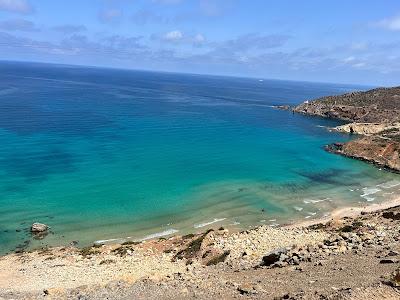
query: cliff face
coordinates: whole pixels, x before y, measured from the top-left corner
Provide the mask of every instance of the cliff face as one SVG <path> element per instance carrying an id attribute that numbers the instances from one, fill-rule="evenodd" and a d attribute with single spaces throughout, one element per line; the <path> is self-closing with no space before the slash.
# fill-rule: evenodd
<path id="1" fill-rule="evenodd" d="M 392 136 L 400 134 L 400 123 L 351 123 L 335 127 L 335 130 L 339 132 L 352 133 L 362 135 L 382 135 L 391 138 Z"/>
<path id="2" fill-rule="evenodd" d="M 328 151 L 354 158 L 370 162 L 376 165 L 392 170 L 396 172 L 400 172 L 400 130 L 399 126 L 400 118 L 400 87 L 393 88 L 379 88 L 364 92 L 355 92 L 346 94 L 339 96 L 332 96 L 324 97 L 314 100 L 305 102 L 295 107 L 292 111 L 305 114 L 338 119 L 353 122 L 336 128 L 339 131 L 359 134 L 364 136 L 346 143 L 336 143 L 325 147 Z"/>
<path id="3" fill-rule="evenodd" d="M 353 92 L 338 96 L 331 96 L 319 98 L 311 101 L 307 101 L 297 106 L 293 109 L 295 112 L 307 114 L 340 119 L 353 122 L 373 123 L 396 122 L 400 122 L 400 87 L 396 87 L 394 88 L 379 88 L 364 92 Z"/>
<path id="4" fill-rule="evenodd" d="M 400 172 L 400 143 L 392 140 L 388 140 L 378 136 L 367 136 L 369 137 L 364 137 L 342 144 L 341 142 L 326 146 L 326 149 L 331 152 L 358 159 L 370 162 L 378 166 L 398 172 Z"/>

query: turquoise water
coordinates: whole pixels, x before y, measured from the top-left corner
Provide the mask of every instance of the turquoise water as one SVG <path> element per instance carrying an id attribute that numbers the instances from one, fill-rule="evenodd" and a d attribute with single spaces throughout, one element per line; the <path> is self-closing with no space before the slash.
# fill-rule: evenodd
<path id="1" fill-rule="evenodd" d="M 207 223 L 235 227 L 247 227 L 265 223 L 273 226 L 299 219 L 319 217 L 336 207 L 353 203 L 379 202 L 398 193 L 399 177 L 360 162 L 327 153 L 323 149 L 324 144 L 350 139 L 347 135 L 329 132 L 323 127 L 338 125 L 337 121 L 308 117 L 274 109 L 270 105 L 300 103 L 306 99 L 345 92 L 363 87 L 313 83 L 146 72 L 36 64 L 2 62 L 0 69 L 0 253 L 17 249 L 24 241 L 30 247 L 45 245 L 64 245 L 76 240 L 83 246 L 96 240 L 125 238 L 140 239 L 158 234 L 199 230 Z M 52 233 L 40 241 L 33 240 L 26 229 L 36 220 L 51 225 Z"/>

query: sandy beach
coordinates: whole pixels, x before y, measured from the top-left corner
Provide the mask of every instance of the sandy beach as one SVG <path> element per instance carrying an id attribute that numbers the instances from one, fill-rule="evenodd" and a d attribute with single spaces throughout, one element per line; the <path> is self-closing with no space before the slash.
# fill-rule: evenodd
<path id="1" fill-rule="evenodd" d="M 292 225 L 284 226 L 290 228 L 302 227 L 306 227 L 320 223 L 324 224 L 331 221 L 337 221 L 346 217 L 354 218 L 361 215 L 365 213 L 371 213 L 377 211 L 388 209 L 393 207 L 400 206 L 400 196 L 380 203 L 372 203 L 367 205 L 361 206 L 351 206 L 339 208 L 332 211 L 328 216 L 320 218 L 305 221 L 301 221 L 296 223 Z"/>

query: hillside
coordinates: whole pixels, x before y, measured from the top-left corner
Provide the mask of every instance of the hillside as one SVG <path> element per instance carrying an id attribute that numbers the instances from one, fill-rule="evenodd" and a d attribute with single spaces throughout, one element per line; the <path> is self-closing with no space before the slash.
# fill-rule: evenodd
<path id="1" fill-rule="evenodd" d="M 374 123 L 395 122 L 400 120 L 400 87 L 394 87 L 392 88 L 380 88 L 374 89 L 364 92 L 353 92 L 336 96 L 330 96 L 319 98 L 311 101 L 307 101 L 293 108 L 295 112 L 307 114 L 340 119 L 353 122 Z"/>
<path id="2" fill-rule="evenodd" d="M 339 119 L 351 122 L 351 123 L 335 128 L 335 130 L 352 134 L 359 134 L 359 138 L 346 143 L 336 143 L 326 146 L 327 150 L 341 155 L 366 161 L 395 172 L 400 172 L 400 87 L 394 87 L 392 88 L 379 88 L 363 92 L 354 92 L 336 96 L 328 96 L 305 102 L 293 108 L 294 112 L 310 115 Z"/>

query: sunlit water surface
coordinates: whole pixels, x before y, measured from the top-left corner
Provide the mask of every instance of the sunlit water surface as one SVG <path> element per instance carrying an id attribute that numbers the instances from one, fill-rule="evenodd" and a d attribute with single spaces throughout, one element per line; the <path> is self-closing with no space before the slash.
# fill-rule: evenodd
<path id="1" fill-rule="evenodd" d="M 311 83 L 145 72 L 35 64 L 2 62 L 0 66 L 0 254 L 23 246 L 64 245 L 77 240 L 80 246 L 104 239 L 142 239 L 175 232 L 183 233 L 199 230 L 210 224 L 244 228 L 261 224 L 276 226 L 287 222 L 320 217 L 338 206 L 375 203 L 399 194 L 400 176 L 375 168 L 365 163 L 330 154 L 323 150 L 323 144 L 350 139 L 347 135 L 328 132 L 325 127 L 340 124 L 335 121 L 303 116 L 271 108 L 276 104 L 296 104 L 310 98 L 340 93 L 364 87 Z M 28 229 L 34 220 L 51 225 L 52 231 L 44 240 L 36 241 L 30 236 Z"/>

